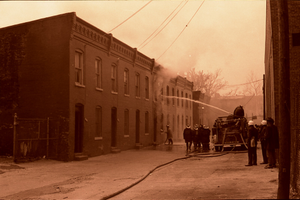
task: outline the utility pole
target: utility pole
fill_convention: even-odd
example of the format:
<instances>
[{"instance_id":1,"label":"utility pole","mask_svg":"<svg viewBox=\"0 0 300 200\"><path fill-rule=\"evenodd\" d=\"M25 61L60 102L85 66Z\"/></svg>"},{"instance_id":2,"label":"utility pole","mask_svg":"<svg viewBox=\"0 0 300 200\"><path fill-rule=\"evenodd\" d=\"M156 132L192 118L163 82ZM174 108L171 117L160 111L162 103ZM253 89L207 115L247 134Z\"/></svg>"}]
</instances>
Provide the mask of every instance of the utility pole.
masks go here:
<instances>
[{"instance_id":1,"label":"utility pole","mask_svg":"<svg viewBox=\"0 0 300 200\"><path fill-rule=\"evenodd\" d=\"M279 39L279 68L278 72L279 76L279 163L278 188L277 199L289 199L290 181L290 143L291 145L290 138L291 138L290 133L291 129L290 118L290 112L289 114L290 106L290 74L289 51L289 34L288 11L288 0L277 0L278 10L278 17Z\"/></svg>"},{"instance_id":2,"label":"utility pole","mask_svg":"<svg viewBox=\"0 0 300 200\"><path fill-rule=\"evenodd\" d=\"M263 120L267 119L266 118L265 113L266 108L265 107L266 102L265 104L265 74L263 74L263 85L262 89L263 93Z\"/></svg>"}]
</instances>

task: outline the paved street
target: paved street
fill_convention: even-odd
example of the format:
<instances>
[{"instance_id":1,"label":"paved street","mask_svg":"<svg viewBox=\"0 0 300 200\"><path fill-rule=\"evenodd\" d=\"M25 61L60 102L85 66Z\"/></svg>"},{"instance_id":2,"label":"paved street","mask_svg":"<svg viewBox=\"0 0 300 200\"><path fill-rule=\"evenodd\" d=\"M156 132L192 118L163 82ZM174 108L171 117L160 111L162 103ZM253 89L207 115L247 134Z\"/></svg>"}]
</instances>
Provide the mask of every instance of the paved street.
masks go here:
<instances>
[{"instance_id":1,"label":"paved street","mask_svg":"<svg viewBox=\"0 0 300 200\"><path fill-rule=\"evenodd\" d=\"M5 161L0 162L0 198L5 199L35 198L44 199L103 199L137 182L156 167L179 158L183 158L157 169L141 182L128 190L110 199L208 199L240 198L257 199L263 199L276 198L277 187L278 169L264 169L264 165L260 165L251 167L244 167L247 162L247 154L238 152L220 156L220 154L205 154L185 159L184 143L176 143L172 148L167 145L163 145L156 147L149 147L138 150L130 150L115 154L110 154L92 158L85 161L63 162L51 160L41 160L29 163L15 164ZM261 160L261 152L258 148L258 164Z\"/></svg>"}]
</instances>

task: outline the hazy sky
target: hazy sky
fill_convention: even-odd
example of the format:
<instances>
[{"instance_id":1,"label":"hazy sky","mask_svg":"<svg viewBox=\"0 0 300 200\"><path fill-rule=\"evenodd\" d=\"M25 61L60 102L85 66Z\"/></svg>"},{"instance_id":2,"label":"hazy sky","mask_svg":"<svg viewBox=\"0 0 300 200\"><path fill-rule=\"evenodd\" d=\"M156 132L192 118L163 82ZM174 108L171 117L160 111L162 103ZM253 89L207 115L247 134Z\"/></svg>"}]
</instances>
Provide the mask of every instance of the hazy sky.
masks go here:
<instances>
[{"instance_id":1,"label":"hazy sky","mask_svg":"<svg viewBox=\"0 0 300 200\"><path fill-rule=\"evenodd\" d=\"M149 3L146 7L120 26L111 32L113 36L135 48L139 47L163 22L174 10L174 12L162 26L166 26L157 36L139 51L151 58L155 58L160 64L177 72L182 72L191 68L212 72L218 69L222 69L222 75L229 85L233 85L247 82L247 75L253 70L260 79L264 71L265 26L266 8L266 4L265 0L206 0L192 20L190 21L192 17L203 1L201 0L191 0L186 3L179 1L160 0ZM0 1L0 28L8 26L38 19L68 12L76 12L77 16L97 27L103 31L108 32L114 28L137 11L149 1L132 1L70 1L66 2L62 1L56 2L43 1L45 2L7 1ZM189 22L189 24L168 51L167 49ZM175 14L185 3L185 5L175 17ZM177 10L174 9L179 6Z\"/></svg>"}]
</instances>

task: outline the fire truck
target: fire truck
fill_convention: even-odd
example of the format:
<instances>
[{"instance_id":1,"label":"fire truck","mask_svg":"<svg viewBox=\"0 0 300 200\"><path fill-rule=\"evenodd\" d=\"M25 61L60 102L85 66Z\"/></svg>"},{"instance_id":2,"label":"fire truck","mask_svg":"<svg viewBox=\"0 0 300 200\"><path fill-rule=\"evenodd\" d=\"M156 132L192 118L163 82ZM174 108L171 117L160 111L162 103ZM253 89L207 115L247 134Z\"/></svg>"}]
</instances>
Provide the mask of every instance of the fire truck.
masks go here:
<instances>
[{"instance_id":1,"label":"fire truck","mask_svg":"<svg viewBox=\"0 0 300 200\"><path fill-rule=\"evenodd\" d=\"M233 149L237 147L240 149L244 150L248 148L246 143L247 135L247 120L244 116L244 110L242 106L238 106L231 115L219 117L216 119L212 129L212 137L215 150L216 151L223 151L228 148Z\"/></svg>"}]
</instances>

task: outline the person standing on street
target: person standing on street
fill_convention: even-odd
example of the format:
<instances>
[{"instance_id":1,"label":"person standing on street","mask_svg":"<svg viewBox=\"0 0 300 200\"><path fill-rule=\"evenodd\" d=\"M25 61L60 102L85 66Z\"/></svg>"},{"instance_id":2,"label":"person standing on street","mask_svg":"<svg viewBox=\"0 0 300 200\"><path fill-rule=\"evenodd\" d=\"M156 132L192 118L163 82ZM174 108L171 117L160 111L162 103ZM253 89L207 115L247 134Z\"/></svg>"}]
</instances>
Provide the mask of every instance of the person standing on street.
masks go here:
<instances>
[{"instance_id":1,"label":"person standing on street","mask_svg":"<svg viewBox=\"0 0 300 200\"><path fill-rule=\"evenodd\" d=\"M184 139L186 144L186 153L188 154L189 151L191 151L192 139L192 131L190 126L188 124L187 127L184 129L183 136Z\"/></svg>"},{"instance_id":2,"label":"person standing on street","mask_svg":"<svg viewBox=\"0 0 300 200\"><path fill-rule=\"evenodd\" d=\"M167 135L168 145L171 145L169 144L173 145L172 135L172 131L170 130L169 125L165 126L167 127Z\"/></svg>"},{"instance_id":3,"label":"person standing on street","mask_svg":"<svg viewBox=\"0 0 300 200\"><path fill-rule=\"evenodd\" d=\"M267 150L266 135L267 126L267 122L266 120L262 120L261 125L259 131L259 139L261 143L262 154L263 158L263 162L259 164L268 164Z\"/></svg>"},{"instance_id":4,"label":"person standing on street","mask_svg":"<svg viewBox=\"0 0 300 200\"><path fill-rule=\"evenodd\" d=\"M207 127L203 125L202 142L203 150L208 151L206 150L210 150L209 146L210 140L210 131L209 127Z\"/></svg>"},{"instance_id":5,"label":"person standing on street","mask_svg":"<svg viewBox=\"0 0 300 200\"><path fill-rule=\"evenodd\" d=\"M202 150L203 148L203 142L204 136L203 138L204 134L204 128L202 124L201 123L198 129L199 134L199 138L200 148L202 144Z\"/></svg>"},{"instance_id":6,"label":"person standing on street","mask_svg":"<svg viewBox=\"0 0 300 200\"><path fill-rule=\"evenodd\" d=\"M276 156L275 149L278 149L279 147L279 135L277 127L274 124L274 120L270 117L267 118L266 138L267 147L268 159L268 165L264 168L268 169L276 167Z\"/></svg>"},{"instance_id":7,"label":"person standing on street","mask_svg":"<svg viewBox=\"0 0 300 200\"><path fill-rule=\"evenodd\" d=\"M200 137L199 133L198 124L196 124L194 128L194 137L193 141L194 145L194 149L195 151L200 150L200 139L199 135Z\"/></svg>"},{"instance_id":8,"label":"person standing on street","mask_svg":"<svg viewBox=\"0 0 300 200\"><path fill-rule=\"evenodd\" d=\"M257 151L256 153L257 148L258 132L256 128L254 127L254 123L251 119L248 123L249 128L248 129L248 137L247 141L248 151L248 164L244 166L248 166L257 165Z\"/></svg>"}]
</instances>

